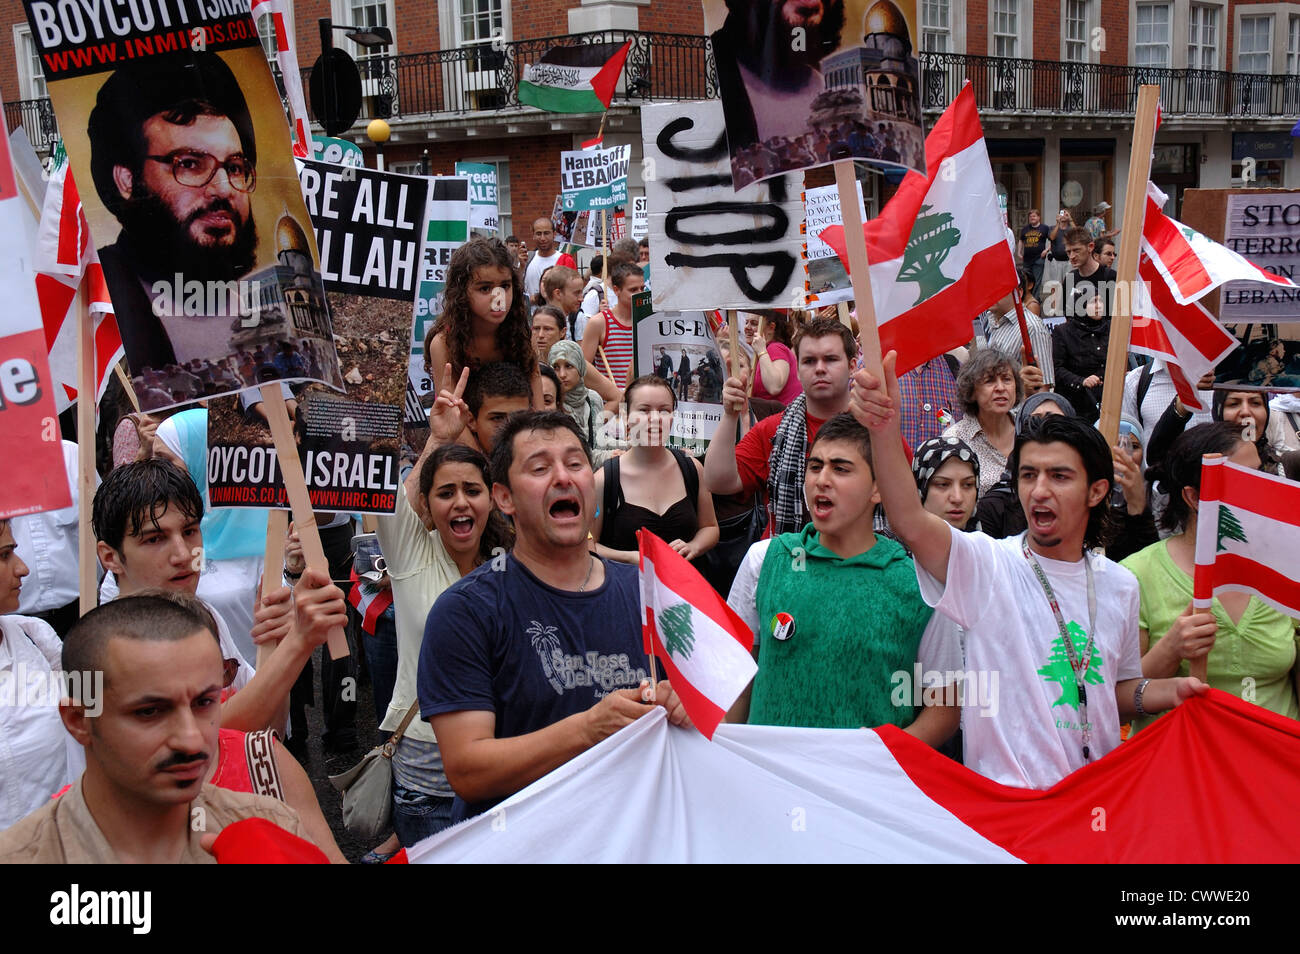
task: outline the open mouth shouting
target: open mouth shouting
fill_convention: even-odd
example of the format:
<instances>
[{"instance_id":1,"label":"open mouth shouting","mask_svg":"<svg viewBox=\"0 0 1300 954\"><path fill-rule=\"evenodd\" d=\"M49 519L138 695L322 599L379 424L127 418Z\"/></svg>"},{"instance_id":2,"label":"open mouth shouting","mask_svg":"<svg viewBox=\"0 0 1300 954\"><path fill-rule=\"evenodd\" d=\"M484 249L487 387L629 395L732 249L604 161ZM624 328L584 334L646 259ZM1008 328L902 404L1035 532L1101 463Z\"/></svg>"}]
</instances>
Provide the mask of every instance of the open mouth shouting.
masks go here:
<instances>
[{"instance_id":1,"label":"open mouth shouting","mask_svg":"<svg viewBox=\"0 0 1300 954\"><path fill-rule=\"evenodd\" d=\"M472 515L461 515L452 518L449 522L449 527L452 537L459 541L467 541L473 538L476 523Z\"/></svg>"},{"instance_id":2,"label":"open mouth shouting","mask_svg":"<svg viewBox=\"0 0 1300 954\"><path fill-rule=\"evenodd\" d=\"M828 517L834 510L834 503L830 497L822 494L812 496L812 514L815 518L824 519Z\"/></svg>"},{"instance_id":3,"label":"open mouth shouting","mask_svg":"<svg viewBox=\"0 0 1300 954\"><path fill-rule=\"evenodd\" d=\"M547 511L552 520L562 523L579 520L582 513L582 504L581 499L578 495L570 493L556 497L550 504Z\"/></svg>"},{"instance_id":4,"label":"open mouth shouting","mask_svg":"<svg viewBox=\"0 0 1300 954\"><path fill-rule=\"evenodd\" d=\"M1040 538L1053 535L1057 528L1057 514L1050 508L1039 505L1032 505L1027 515L1030 529Z\"/></svg>"}]
</instances>

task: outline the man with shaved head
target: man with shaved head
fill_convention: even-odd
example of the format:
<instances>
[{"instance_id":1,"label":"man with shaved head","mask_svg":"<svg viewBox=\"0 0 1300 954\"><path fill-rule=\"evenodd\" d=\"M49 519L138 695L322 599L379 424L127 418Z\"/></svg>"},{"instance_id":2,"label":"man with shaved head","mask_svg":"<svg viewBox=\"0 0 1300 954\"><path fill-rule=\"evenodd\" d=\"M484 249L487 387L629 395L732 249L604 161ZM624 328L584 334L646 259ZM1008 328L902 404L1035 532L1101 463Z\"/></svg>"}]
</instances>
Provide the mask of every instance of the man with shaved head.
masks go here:
<instances>
[{"instance_id":1,"label":"man with shaved head","mask_svg":"<svg viewBox=\"0 0 1300 954\"><path fill-rule=\"evenodd\" d=\"M525 292L530 301L539 293L543 274L549 268L555 265L562 265L577 271L577 264L571 256L559 250L555 242L554 224L548 217L538 217L533 224L533 233L536 249L527 266L524 277Z\"/></svg>"}]
</instances>

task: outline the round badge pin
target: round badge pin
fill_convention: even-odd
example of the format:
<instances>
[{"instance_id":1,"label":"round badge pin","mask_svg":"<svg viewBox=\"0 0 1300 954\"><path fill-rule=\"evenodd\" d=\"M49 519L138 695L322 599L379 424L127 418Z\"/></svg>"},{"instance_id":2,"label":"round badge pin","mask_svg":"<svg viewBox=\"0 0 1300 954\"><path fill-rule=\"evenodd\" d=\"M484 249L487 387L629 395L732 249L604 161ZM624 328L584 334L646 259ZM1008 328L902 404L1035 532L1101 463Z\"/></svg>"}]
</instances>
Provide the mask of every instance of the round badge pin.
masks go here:
<instances>
[{"instance_id":1,"label":"round badge pin","mask_svg":"<svg viewBox=\"0 0 1300 954\"><path fill-rule=\"evenodd\" d=\"M789 614L784 612L780 612L773 617L772 624L773 637L779 641L786 641L793 637L796 626L794 618Z\"/></svg>"}]
</instances>

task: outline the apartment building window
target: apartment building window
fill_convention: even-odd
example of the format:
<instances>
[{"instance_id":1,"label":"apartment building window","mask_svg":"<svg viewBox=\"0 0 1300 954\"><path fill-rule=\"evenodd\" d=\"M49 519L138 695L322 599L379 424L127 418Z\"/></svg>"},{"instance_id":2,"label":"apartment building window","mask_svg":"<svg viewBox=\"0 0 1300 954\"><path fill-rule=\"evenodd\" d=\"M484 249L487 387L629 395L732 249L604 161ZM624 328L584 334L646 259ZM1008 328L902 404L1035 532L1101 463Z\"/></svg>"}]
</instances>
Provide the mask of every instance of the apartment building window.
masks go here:
<instances>
[{"instance_id":1,"label":"apartment building window","mask_svg":"<svg viewBox=\"0 0 1300 954\"><path fill-rule=\"evenodd\" d=\"M1300 76L1300 16L1292 15L1289 19L1287 55L1287 74L1293 77Z\"/></svg>"},{"instance_id":2,"label":"apartment building window","mask_svg":"<svg viewBox=\"0 0 1300 954\"><path fill-rule=\"evenodd\" d=\"M1249 73L1266 74L1271 73L1271 58L1272 16L1243 16L1240 21L1239 44L1237 63L1237 71Z\"/></svg>"},{"instance_id":3,"label":"apartment building window","mask_svg":"<svg viewBox=\"0 0 1300 954\"><path fill-rule=\"evenodd\" d=\"M1088 39L1089 5L1088 0L1066 0L1063 12L1063 19L1065 32L1063 49L1065 61L1083 63L1088 62Z\"/></svg>"},{"instance_id":4,"label":"apartment building window","mask_svg":"<svg viewBox=\"0 0 1300 954\"><path fill-rule=\"evenodd\" d=\"M48 94L41 60L29 27L25 26L16 26L14 30L16 55L20 85L21 99L38 99L47 98Z\"/></svg>"},{"instance_id":5,"label":"apartment building window","mask_svg":"<svg viewBox=\"0 0 1300 954\"><path fill-rule=\"evenodd\" d=\"M949 0L922 0L921 8L922 47L925 51L936 52L950 52L952 48L951 35L951 12Z\"/></svg>"},{"instance_id":6,"label":"apartment building window","mask_svg":"<svg viewBox=\"0 0 1300 954\"><path fill-rule=\"evenodd\" d=\"M1216 70L1218 66L1217 27L1218 8L1192 4L1189 12L1188 69Z\"/></svg>"},{"instance_id":7,"label":"apartment building window","mask_svg":"<svg viewBox=\"0 0 1300 954\"><path fill-rule=\"evenodd\" d=\"M994 47L994 56L1014 58L1019 55L1018 36L1018 0L992 0Z\"/></svg>"},{"instance_id":8,"label":"apartment building window","mask_svg":"<svg viewBox=\"0 0 1300 954\"><path fill-rule=\"evenodd\" d=\"M1135 52L1135 62L1137 66L1162 68L1170 66L1170 4L1166 3L1138 4L1136 11Z\"/></svg>"},{"instance_id":9,"label":"apartment building window","mask_svg":"<svg viewBox=\"0 0 1300 954\"><path fill-rule=\"evenodd\" d=\"M332 0L331 11L335 26L386 27L393 31L396 37L394 0ZM392 44L374 48L365 48L345 38L342 31L335 31L335 43L348 51L357 62L363 78L381 75L383 71L376 63L373 72L368 72L366 61L395 55L397 51Z\"/></svg>"},{"instance_id":10,"label":"apartment building window","mask_svg":"<svg viewBox=\"0 0 1300 954\"><path fill-rule=\"evenodd\" d=\"M495 38L505 38L505 23L504 0L455 0L457 12L458 45L463 47L474 46L489 47ZM485 63L481 68L486 69L496 67Z\"/></svg>"}]
</instances>

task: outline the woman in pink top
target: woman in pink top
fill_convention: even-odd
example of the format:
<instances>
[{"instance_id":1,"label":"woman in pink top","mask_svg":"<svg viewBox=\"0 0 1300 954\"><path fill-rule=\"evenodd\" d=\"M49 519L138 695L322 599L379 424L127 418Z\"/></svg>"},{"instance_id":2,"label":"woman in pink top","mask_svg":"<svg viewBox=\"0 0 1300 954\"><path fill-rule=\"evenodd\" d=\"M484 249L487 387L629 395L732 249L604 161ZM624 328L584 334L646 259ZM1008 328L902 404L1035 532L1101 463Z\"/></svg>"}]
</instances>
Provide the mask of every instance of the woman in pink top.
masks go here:
<instances>
[{"instance_id":1,"label":"woman in pink top","mask_svg":"<svg viewBox=\"0 0 1300 954\"><path fill-rule=\"evenodd\" d=\"M753 396L763 399L775 400L786 406L802 391L795 368L795 359L790 347L790 324L788 316L784 312L772 311L761 314L745 313L745 335L750 340L756 356L758 374L754 381ZM762 317L762 333L758 332Z\"/></svg>"}]
</instances>

